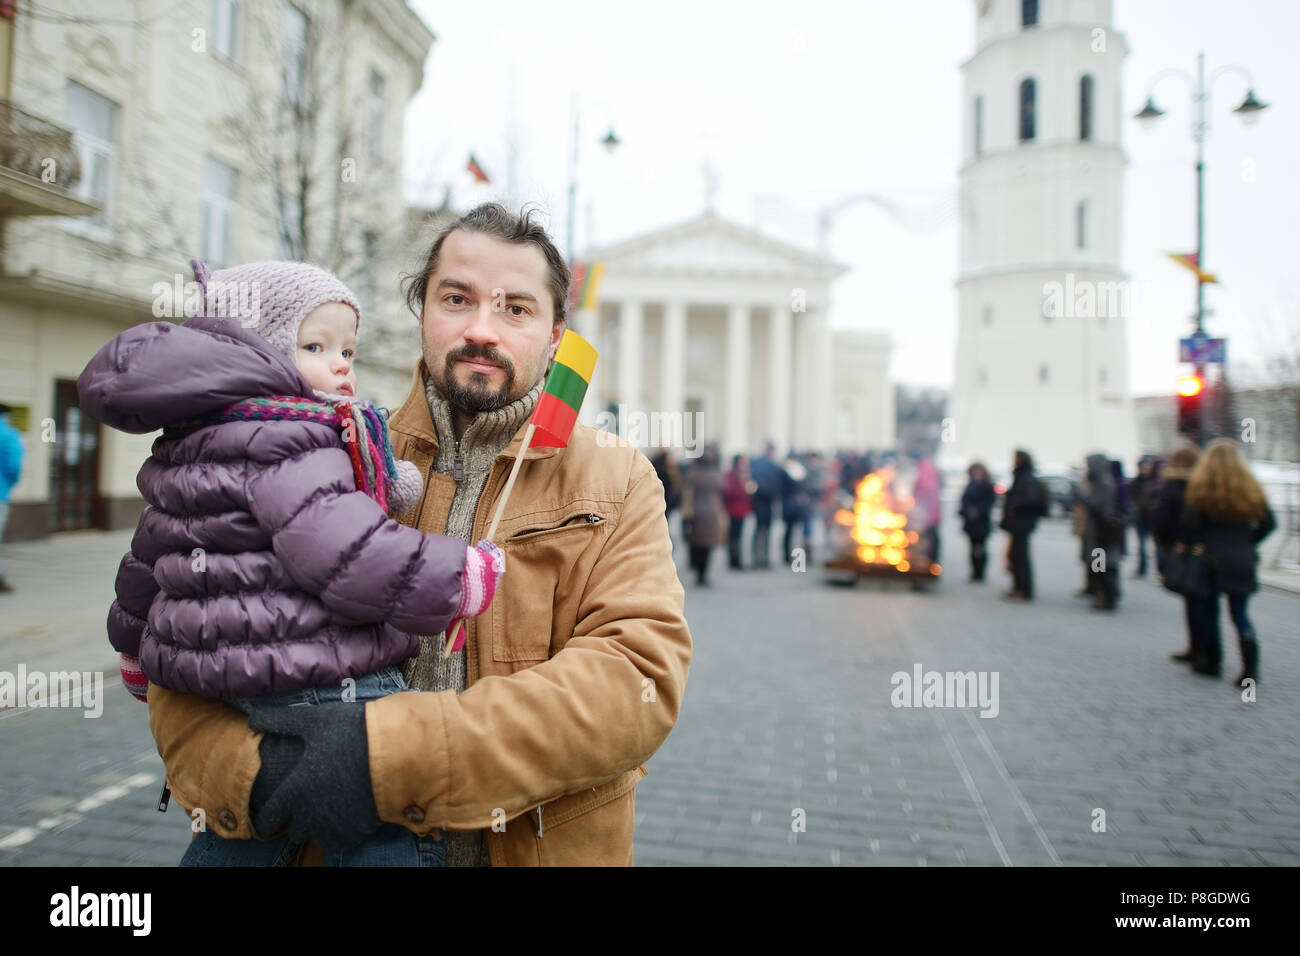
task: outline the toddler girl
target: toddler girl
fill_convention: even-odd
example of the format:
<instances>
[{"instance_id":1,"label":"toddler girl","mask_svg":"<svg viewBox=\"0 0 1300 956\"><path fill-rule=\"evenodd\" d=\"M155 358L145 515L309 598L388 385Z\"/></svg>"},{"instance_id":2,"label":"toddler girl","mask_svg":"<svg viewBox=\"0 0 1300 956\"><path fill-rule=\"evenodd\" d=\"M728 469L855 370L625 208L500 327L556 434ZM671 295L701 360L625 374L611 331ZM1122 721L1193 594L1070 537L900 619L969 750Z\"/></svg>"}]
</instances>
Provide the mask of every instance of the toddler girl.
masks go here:
<instances>
[{"instance_id":1,"label":"toddler girl","mask_svg":"<svg viewBox=\"0 0 1300 956\"><path fill-rule=\"evenodd\" d=\"M419 533L385 514L403 514L418 501L423 482L412 464L394 460L387 436L386 413L356 398L354 359L361 312L351 291L327 271L305 263L257 262L214 272L192 259L207 311L181 325L158 321L131 328L103 346L77 382L83 411L114 428L138 434L163 429L136 480L147 504L119 570L108 622L110 641L121 654L124 684L143 701L150 681L172 690L218 696L243 710L300 705L345 706L406 689L395 665L419 653L419 634L438 634L454 621L480 614L491 604L505 561L495 545ZM355 850L325 853L327 865L441 865L440 841L387 824ZM225 840L204 829L191 844L183 865L271 865L288 863L298 848L286 840Z\"/></svg>"}]
</instances>

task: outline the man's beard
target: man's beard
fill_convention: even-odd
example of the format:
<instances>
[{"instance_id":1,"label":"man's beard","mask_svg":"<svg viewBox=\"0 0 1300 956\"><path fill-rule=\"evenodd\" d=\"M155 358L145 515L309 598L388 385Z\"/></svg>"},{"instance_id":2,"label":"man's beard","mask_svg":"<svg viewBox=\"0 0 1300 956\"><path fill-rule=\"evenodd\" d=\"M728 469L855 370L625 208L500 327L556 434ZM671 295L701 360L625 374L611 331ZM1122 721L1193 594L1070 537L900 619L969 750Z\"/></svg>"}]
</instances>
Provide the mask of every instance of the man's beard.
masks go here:
<instances>
[{"instance_id":1,"label":"man's beard","mask_svg":"<svg viewBox=\"0 0 1300 956\"><path fill-rule=\"evenodd\" d=\"M449 404L466 412L475 413L499 409L515 400L512 396L516 376L514 364L504 355L494 350L467 346L448 353L445 359L443 393ZM454 375L455 363L461 360L476 360L496 364L504 370L505 378L501 386L495 389L487 385L488 375L478 372L471 372L469 382L462 385Z\"/></svg>"}]
</instances>

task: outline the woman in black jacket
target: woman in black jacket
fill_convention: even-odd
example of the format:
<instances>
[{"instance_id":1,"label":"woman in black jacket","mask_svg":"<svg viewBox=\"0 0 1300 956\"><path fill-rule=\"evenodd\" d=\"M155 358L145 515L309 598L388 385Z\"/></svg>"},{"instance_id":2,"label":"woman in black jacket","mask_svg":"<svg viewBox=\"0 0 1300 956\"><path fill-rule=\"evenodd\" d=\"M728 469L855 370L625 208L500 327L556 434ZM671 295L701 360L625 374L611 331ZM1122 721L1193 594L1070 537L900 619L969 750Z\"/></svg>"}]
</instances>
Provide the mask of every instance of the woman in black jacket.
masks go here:
<instances>
[{"instance_id":1,"label":"woman in black jacket","mask_svg":"<svg viewBox=\"0 0 1300 956\"><path fill-rule=\"evenodd\" d=\"M971 582L983 582L987 558L986 542L991 530L991 510L996 498L996 494L985 467L979 462L971 464L968 470L969 481L962 495L958 513L963 521L963 530L970 542Z\"/></svg>"},{"instance_id":2,"label":"woman in black jacket","mask_svg":"<svg viewBox=\"0 0 1300 956\"><path fill-rule=\"evenodd\" d=\"M1158 555L1165 555L1179 540L1181 519L1184 508L1187 482L1200 456L1200 450L1189 441L1175 448L1161 474L1161 482L1152 513L1151 529ZM1188 637L1186 651L1170 655L1176 661L1191 662L1198 640L1196 631L1197 623L1190 601L1184 596L1185 619ZM1164 573L1164 559L1158 558L1162 578Z\"/></svg>"},{"instance_id":3,"label":"woman in black jacket","mask_svg":"<svg viewBox=\"0 0 1300 956\"><path fill-rule=\"evenodd\" d=\"M1258 543L1276 528L1276 521L1261 487L1238 454L1232 439L1218 438L1210 444L1188 480L1185 509L1180 522L1181 538L1191 544L1203 544L1208 573L1209 596L1188 599L1202 638L1191 664L1196 672L1218 677L1221 659L1218 594L1227 594L1230 614L1238 633L1243 670L1237 681L1239 685L1248 678L1257 681L1259 648L1254 628L1246 613L1249 595L1258 589L1256 574Z\"/></svg>"}]
</instances>

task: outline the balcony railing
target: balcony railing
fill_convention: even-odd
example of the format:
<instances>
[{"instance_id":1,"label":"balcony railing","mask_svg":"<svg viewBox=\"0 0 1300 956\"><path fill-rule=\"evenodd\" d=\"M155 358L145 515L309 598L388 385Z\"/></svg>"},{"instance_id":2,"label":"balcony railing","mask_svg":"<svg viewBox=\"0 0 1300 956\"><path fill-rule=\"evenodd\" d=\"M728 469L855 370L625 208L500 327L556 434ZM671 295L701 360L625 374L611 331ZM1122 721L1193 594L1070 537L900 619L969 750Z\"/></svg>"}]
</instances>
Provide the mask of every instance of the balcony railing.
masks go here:
<instances>
[{"instance_id":1,"label":"balcony railing","mask_svg":"<svg viewBox=\"0 0 1300 956\"><path fill-rule=\"evenodd\" d=\"M74 145L72 132L28 112L5 100L0 100L0 216L84 216L94 214L98 207L72 194L73 188L80 182L82 171L79 155Z\"/></svg>"}]
</instances>

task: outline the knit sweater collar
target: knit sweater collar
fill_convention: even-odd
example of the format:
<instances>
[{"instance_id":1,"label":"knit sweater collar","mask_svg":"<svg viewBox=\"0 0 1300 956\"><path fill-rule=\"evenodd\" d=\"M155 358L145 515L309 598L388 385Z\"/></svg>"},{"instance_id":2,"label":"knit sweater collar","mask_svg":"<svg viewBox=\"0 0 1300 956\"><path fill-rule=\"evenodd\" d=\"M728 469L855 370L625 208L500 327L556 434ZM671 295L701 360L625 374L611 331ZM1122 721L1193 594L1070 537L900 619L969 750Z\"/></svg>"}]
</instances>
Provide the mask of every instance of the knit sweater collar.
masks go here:
<instances>
[{"instance_id":1,"label":"knit sweater collar","mask_svg":"<svg viewBox=\"0 0 1300 956\"><path fill-rule=\"evenodd\" d=\"M459 451L461 456L485 466L503 450L530 416L536 404L544 383L541 379L526 393L518 399L500 408L477 413L457 442L451 405L437 389L431 376L424 379L425 396L438 441L439 457Z\"/></svg>"}]
</instances>

